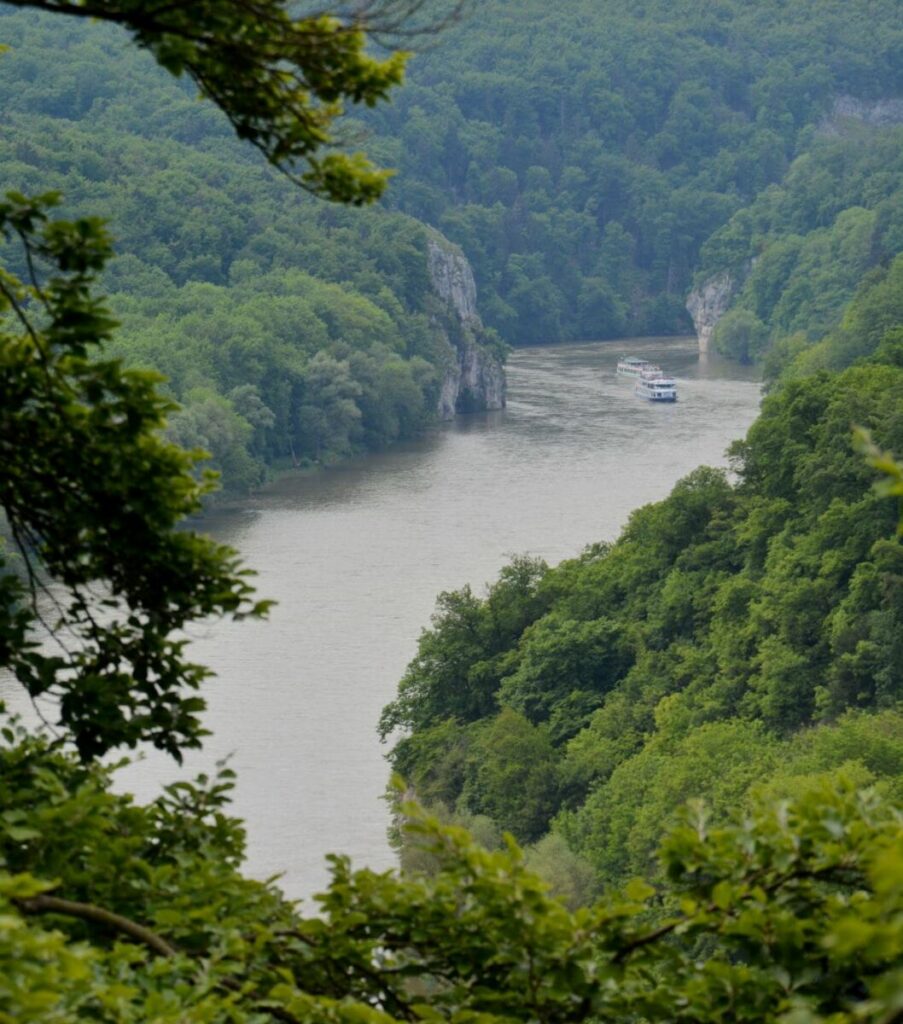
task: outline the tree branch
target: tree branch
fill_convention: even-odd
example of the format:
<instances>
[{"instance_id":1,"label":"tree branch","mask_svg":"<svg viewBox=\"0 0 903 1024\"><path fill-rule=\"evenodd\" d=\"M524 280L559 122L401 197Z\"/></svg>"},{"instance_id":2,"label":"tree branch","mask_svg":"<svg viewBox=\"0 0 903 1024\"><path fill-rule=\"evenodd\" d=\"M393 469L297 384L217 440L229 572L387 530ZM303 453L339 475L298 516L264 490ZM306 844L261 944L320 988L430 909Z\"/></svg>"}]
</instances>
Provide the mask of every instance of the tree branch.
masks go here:
<instances>
[{"instance_id":1,"label":"tree branch","mask_svg":"<svg viewBox=\"0 0 903 1024\"><path fill-rule=\"evenodd\" d=\"M48 913L57 914L107 926L126 935L147 947L159 955L167 957L176 955L176 950L168 942L151 930L121 915L92 904L73 901L43 894L25 899L16 900L15 904L23 914L32 915Z\"/></svg>"},{"instance_id":2,"label":"tree branch","mask_svg":"<svg viewBox=\"0 0 903 1024\"><path fill-rule=\"evenodd\" d=\"M791 882L812 880L816 881L835 880L843 884L843 875L850 872L860 872L856 864L841 862L821 869L813 870L802 868L791 871L779 876L762 888L769 896ZM666 923L650 932L634 938L619 949L612 959L612 963L620 963L637 950L654 943L670 934L683 924L691 922L700 915L694 914L689 916L683 916ZM721 913L726 917L732 916L733 908L725 910L712 903L702 909L702 914L709 915ZM759 871L746 879L747 888L751 889L757 882L757 877L763 873ZM892 1020L892 1024L903 1024L903 1012L900 1022ZM749 898L750 892L743 893L743 899Z\"/></svg>"}]
</instances>

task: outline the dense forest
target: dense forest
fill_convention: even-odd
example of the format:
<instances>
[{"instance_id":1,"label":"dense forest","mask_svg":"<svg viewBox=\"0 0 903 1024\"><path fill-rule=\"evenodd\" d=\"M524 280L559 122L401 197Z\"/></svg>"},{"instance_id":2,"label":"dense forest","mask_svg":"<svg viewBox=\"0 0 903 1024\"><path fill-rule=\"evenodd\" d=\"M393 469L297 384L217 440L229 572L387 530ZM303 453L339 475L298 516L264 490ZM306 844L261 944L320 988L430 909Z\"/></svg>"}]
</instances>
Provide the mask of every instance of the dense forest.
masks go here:
<instances>
[{"instance_id":1,"label":"dense forest","mask_svg":"<svg viewBox=\"0 0 903 1024\"><path fill-rule=\"evenodd\" d=\"M186 446L207 449L229 490L246 491L262 482L267 465L320 463L416 434L436 420L439 394L463 327L435 291L428 269L428 230L409 217L377 210L347 210L318 203L235 141L227 121L126 42L115 28L62 23L50 16L0 9L2 37L9 50L0 62L5 118L0 133L0 169L6 187L24 192L59 190L67 213L105 216L116 239L117 257L105 276L114 311L123 323L114 350L130 364L153 368L167 375L169 393L183 407L172 421L173 436ZM504 347L487 331L472 339L493 361L504 357Z\"/></svg>"},{"instance_id":2,"label":"dense forest","mask_svg":"<svg viewBox=\"0 0 903 1024\"><path fill-rule=\"evenodd\" d=\"M783 181L795 159L810 150L839 96L871 100L903 94L899 5L892 0L852 4L838 0L734 2L574 0L562 11L538 0L488 0L475 16L448 32L441 45L413 61L407 87L372 119L382 136L373 151L400 171L388 201L436 226L466 250L476 270L484 316L512 344L690 331L684 301L708 237L767 188ZM855 185L835 180L835 168L814 155L819 187L808 206L796 199L796 232L825 227L830 207L849 205ZM876 195L857 200L870 209L894 193L887 180L878 180ZM897 178L898 154L880 172ZM891 142L872 161L881 164Z\"/></svg>"},{"instance_id":3,"label":"dense forest","mask_svg":"<svg viewBox=\"0 0 903 1024\"><path fill-rule=\"evenodd\" d=\"M391 754L392 765L430 805L472 825L490 845L506 830L535 848L536 863L579 902L606 885L653 872L661 829L684 799L703 796L716 814L724 814L764 795L790 795L841 769L861 783L878 781L899 800L903 795L903 546L895 535L896 503L871 488L872 473L852 443L851 423L869 431L879 445L898 452L903 446L903 319L899 284L882 279L865 287L844 314L843 340L860 364L845 370L788 377L767 399L747 438L732 445L732 474L702 467L680 482L665 501L636 510L617 542L593 544L578 558L552 568L537 560L515 559L481 598L468 587L439 597L437 613L381 722L384 735L404 729Z\"/></svg>"},{"instance_id":4,"label":"dense forest","mask_svg":"<svg viewBox=\"0 0 903 1024\"><path fill-rule=\"evenodd\" d=\"M772 379L796 359L795 374L822 368L842 369L865 351L833 340L809 349L840 325L843 310L861 284L870 288L887 276L889 265L903 250L903 129L893 126L871 127L852 120L843 125L843 137L819 137L808 152L795 161L782 182L763 191L751 205L741 210L703 246L697 282L728 273L736 293L730 310L716 324L713 340L716 347L731 357L746 361L766 359L767 378ZM867 331L859 333L867 348L875 343Z\"/></svg>"},{"instance_id":5,"label":"dense forest","mask_svg":"<svg viewBox=\"0 0 903 1024\"><path fill-rule=\"evenodd\" d=\"M394 108L359 119L375 129L370 153L407 171L394 213L317 208L291 184L349 205L377 198L385 178L362 159L323 154L342 102L377 104L401 81L401 54L367 55L368 34L422 12L421 0L363 0L338 14L305 16L280 0L18 0L119 24L145 54L108 28L0 10L5 111L0 162L12 191L0 203L0 501L0 668L32 698L40 723L0 713L0 1023L21 1024L577 1024L598 1020L665 1024L900 1024L903 983L903 514L903 341L896 135L817 138L813 129L842 91L870 100L901 91L900 32L892 0L625 3L570 0L565 17L531 1L491 0L428 55ZM664 500L634 512L621 535L555 567L516 557L485 593L446 592L381 726L391 737L401 872L356 870L339 854L313 914L243 871L246 829L230 812L231 771L175 782L145 805L113 785L118 755L148 744L180 760L204 741L204 666L193 663L185 636L212 616L260 620L268 615L236 553L188 526L214 485L194 444L207 445L232 487L252 487L273 460L324 460L417 431L434 416L438 382L463 327L429 285L427 253L438 237L409 214L439 226L475 259L492 325L522 341L685 327L683 300L694 271L737 274L737 299L715 342L742 360L768 355L769 395L727 472L699 467ZM502 343L469 323L471 338L497 366ZM264 153L252 160L231 137L232 130ZM109 216L121 258L97 213Z\"/></svg>"},{"instance_id":6,"label":"dense forest","mask_svg":"<svg viewBox=\"0 0 903 1024\"><path fill-rule=\"evenodd\" d=\"M874 100L900 92L896 4L872 2L867 16L840 3L806 5L720 3L714 8L655 3L628 12L622 4L574 3L564 19L532 1L515 7L498 1L452 27L413 60L407 88L354 126L378 158L399 172L383 210L345 210L320 206L236 142L226 119L124 41L113 28L60 22L42 14L0 9L6 51L0 64L6 116L0 135L0 165L7 188L60 191L67 212L105 215L115 233L118 254L105 279L123 328L115 345L125 361L161 370L182 411L172 418L173 437L208 451L228 490L245 491L262 483L268 466L319 464L416 434L432 423L461 328L436 294L427 269L428 223L460 245L475 269L482 318L495 329L473 338L490 361L504 358L504 344L689 331L685 297L694 280L727 270L745 282L714 343L741 360L760 359L773 345L769 376L831 330L866 270L879 270L902 249L899 129L863 127L852 135L832 114L838 95ZM459 408L480 407L480 396L463 395Z\"/></svg>"}]
</instances>

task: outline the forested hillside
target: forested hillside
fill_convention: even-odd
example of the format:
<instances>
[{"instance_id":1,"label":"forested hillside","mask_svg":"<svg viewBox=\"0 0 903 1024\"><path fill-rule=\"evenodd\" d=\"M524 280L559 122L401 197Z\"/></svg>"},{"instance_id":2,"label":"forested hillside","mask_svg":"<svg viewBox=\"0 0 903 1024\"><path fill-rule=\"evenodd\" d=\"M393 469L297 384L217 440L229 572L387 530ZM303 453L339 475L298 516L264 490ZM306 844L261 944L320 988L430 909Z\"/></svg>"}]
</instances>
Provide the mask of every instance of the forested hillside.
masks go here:
<instances>
[{"instance_id":1,"label":"forested hillside","mask_svg":"<svg viewBox=\"0 0 903 1024\"><path fill-rule=\"evenodd\" d=\"M475 264L485 317L512 343L688 331L684 300L708 237L770 185L782 181L792 161L811 146L816 126L832 111L835 99L846 94L865 100L903 95L902 29L896 0L851 4L842 0L677 2L653 0L633 5L616 0L574 0L561 8L536 0L489 0L412 64L407 87L371 120L382 136L374 151L400 171L388 201L438 227L462 246ZM840 212L832 188L833 169L816 156L820 193ZM825 208L796 208L806 231L830 225ZM873 210L882 196L857 200Z\"/></svg>"},{"instance_id":2,"label":"forested hillside","mask_svg":"<svg viewBox=\"0 0 903 1024\"><path fill-rule=\"evenodd\" d=\"M881 448L903 449L903 324L899 304L899 260L867 274L835 327L777 378L759 420L734 448L735 474L699 468L664 501L636 511L615 544L597 544L557 568L516 558L485 597L446 593L382 726L405 728L392 759L436 810L474 824L490 846L503 827L533 846L490 850L395 795L410 875L357 869L333 855L330 886L307 915L276 884L244 876L245 826L228 812L233 776L228 769L171 784L144 806L112 784L121 751L149 744L179 760L204 742L204 666L191 662L186 638L212 617L265 619L271 602L257 599L236 552L186 527L211 485L174 437L225 436L220 465L246 485L263 462L299 446L312 459L401 434L421 415L436 380L435 330L481 335L467 279L466 318L457 320L424 288L424 260L458 260L409 219L316 214L233 153L220 128L180 90L156 93L138 64L127 101L98 74L122 57L111 36L72 30L30 66L31 44L0 60L8 106L1 163L24 188L65 184L71 208L122 214L126 258L106 271L114 247L98 219L58 217L52 196L0 198L0 510L13 543L0 546L0 668L30 696L37 717L29 728L0 703L0 1022L20 1024L514 1024L646 1021L650 1024L900 1024L903 983L903 711L903 515L903 467ZM280 1L52 0L51 7L119 22L171 73L191 67L206 93L277 166L308 167L308 185L346 203L372 196L381 179L364 162L320 162L335 99L379 101L399 77L396 57L379 62L363 53L373 23L299 14ZM768 20L780 3L712 4L703 24L689 1L670 5L632 4L644 31L622 37L668 74L676 21L658 32L653 15L681 16L699 33L724 16L787 56L768 82L790 105L816 109L840 49L847 78L883 88L895 45L881 0L856 6L852 51L837 45L848 26L836 3L796 3L786 38ZM156 374L125 366L116 354L166 367L186 410L166 428L173 407ZM361 1L353 12L420 15L420 0ZM592 35L593 18L618 8L573 2L572 36ZM45 21L0 17L2 27L40 48ZM571 904L582 904L608 882L604 900L571 913L528 866L535 863ZM636 264L640 310L655 274L689 269ZM112 354L116 326L100 288L105 281L127 326ZM495 13L529 12L529 4L492 2ZM270 681L249 677L241 700ZM299 783L270 772L271 789ZM665 286L661 315L676 308Z\"/></svg>"},{"instance_id":3,"label":"forested hillside","mask_svg":"<svg viewBox=\"0 0 903 1024\"><path fill-rule=\"evenodd\" d=\"M504 829L535 847L536 862L568 892L584 899L601 885L655 872L654 852L663 827L686 798L703 797L717 816L745 807L753 796L795 794L840 769L861 783L879 780L898 798L903 797L903 546L895 535L898 507L872 488L873 472L851 442L851 423L868 429L883 448L903 450L903 381L898 328L885 331L876 355L839 374L823 372L790 381L765 400L760 418L732 451L736 479L703 467L679 483L667 499L636 511L616 543L591 545L581 557L554 567L517 558L481 598L468 588L440 596L437 613L381 722L385 734L403 728L390 760L421 798L475 825L489 842ZM896 290L882 312L901 324Z\"/></svg>"},{"instance_id":4,"label":"forested hillside","mask_svg":"<svg viewBox=\"0 0 903 1024\"><path fill-rule=\"evenodd\" d=\"M889 266L903 250L903 126L870 127L851 119L843 125L843 137L821 137L791 167L782 183L769 188L738 213L703 246L697 280L701 283L718 275L729 275L735 292L731 308L718 322L713 333L714 346L731 357L751 361L768 355L768 375L771 379L784 370L796 374L820 368L838 369L849 364L864 351L832 342L808 349L839 327L843 310L859 288L864 293L895 272ZM869 332L853 332L868 344Z\"/></svg>"},{"instance_id":5,"label":"forested hillside","mask_svg":"<svg viewBox=\"0 0 903 1024\"><path fill-rule=\"evenodd\" d=\"M405 170L393 202L438 225L472 254L483 287L484 309L504 335L524 341L684 330L684 300L693 284L715 347L736 360L765 360L770 395L747 439L733 447L735 477L703 467L680 483L665 502L636 511L621 537L557 567L517 558L481 598L468 588L444 595L381 726L396 739L391 763L429 804L474 827L491 846L505 829L532 846L531 859L578 903L604 885L655 872L654 851L663 825L687 796L704 797L718 816L743 808L758 795L795 792L842 768L860 782L879 779L899 797L903 755L899 701L903 695L903 569L894 503L871 490L871 471L851 443L851 425L869 427L884 448L903 449L903 173L899 101L903 88L899 5L883 3L574 3L566 14L539 4L489 3L483 17L456 31L455 46L427 55L396 107L379 113L379 123L404 142L384 152Z\"/></svg>"},{"instance_id":6,"label":"forested hillside","mask_svg":"<svg viewBox=\"0 0 903 1024\"><path fill-rule=\"evenodd\" d=\"M398 171L385 204L434 226L460 245L475 268L483 317L509 344L688 331L685 297L695 275L757 265L716 343L737 358L757 358L779 336L774 365L779 369L799 351L801 324L809 341L823 337L863 276L901 251L899 140L893 132L822 140L816 131L842 94L869 101L903 92L897 53L902 42L896 3L884 0L864 5L723 1L715 5L573 1L564 16L535 0L514 4L491 0L414 56L405 89L358 124L369 152ZM109 218L120 256L106 278L124 326L117 349L128 360L160 368L183 409L172 425L181 442L210 449L227 485L241 491L260 482L268 464L320 462L412 435L432 420L460 325L449 321L426 273L427 234L417 221L384 211L343 211L316 205L237 143L226 120L104 26L65 22L0 8L6 52L0 62L5 117L0 136L0 166L7 188L61 190L67 210ZM502 352L490 334L479 336L490 361Z\"/></svg>"},{"instance_id":7,"label":"forested hillside","mask_svg":"<svg viewBox=\"0 0 903 1024\"><path fill-rule=\"evenodd\" d=\"M209 449L228 489L245 490L260 483L268 464L321 462L413 435L435 420L443 380L455 362L464 327L436 292L428 270L428 231L409 217L377 210L343 210L314 200L235 140L226 118L166 74L113 27L81 24L0 6L0 38L11 49L0 58L0 88L4 97L4 121L0 131L0 172L5 188L30 193L59 190L65 212L106 217L119 254L104 280L123 324L114 350L129 363L155 368L168 376L170 394L183 406L172 422L173 435L185 446ZM490 333L478 331L467 343L479 345L484 359L495 363L504 353ZM463 398L478 408L479 394Z\"/></svg>"}]
</instances>

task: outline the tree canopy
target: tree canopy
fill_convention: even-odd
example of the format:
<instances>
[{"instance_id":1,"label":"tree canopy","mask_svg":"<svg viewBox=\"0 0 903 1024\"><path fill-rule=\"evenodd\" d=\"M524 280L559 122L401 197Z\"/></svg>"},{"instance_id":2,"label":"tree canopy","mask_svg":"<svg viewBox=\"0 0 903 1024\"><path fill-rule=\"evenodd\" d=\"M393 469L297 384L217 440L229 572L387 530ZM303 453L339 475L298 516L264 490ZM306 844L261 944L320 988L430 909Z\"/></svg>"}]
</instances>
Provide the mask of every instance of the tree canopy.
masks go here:
<instances>
[{"instance_id":1,"label":"tree canopy","mask_svg":"<svg viewBox=\"0 0 903 1024\"><path fill-rule=\"evenodd\" d=\"M591 545L582 556L555 566L517 561L479 598L469 588L440 596L436 614L382 719L382 732L397 739L390 760L421 798L460 817L484 816L529 844L550 833L563 839L562 857L579 856L600 888L655 871L654 855L662 825L689 796L705 796L716 815L744 806L759 789L780 795L844 767L862 783L879 781L899 800L903 763L900 704L903 694L903 549L895 534L894 476L877 491L862 452L852 446L851 422L872 430L872 465L893 473L894 461L883 452L902 450L903 370L876 357L865 365L793 379L769 396L745 440L732 446L736 481L703 466L679 483L666 500L636 511L616 543Z\"/></svg>"},{"instance_id":2,"label":"tree canopy","mask_svg":"<svg viewBox=\"0 0 903 1024\"><path fill-rule=\"evenodd\" d=\"M340 97L346 111L331 138L363 139L376 162L399 170L386 204L435 226L464 249L475 267L483 317L509 344L690 331L684 300L696 272L709 262L710 239L772 187L795 193L778 218L798 234L825 228L846 204L893 215L888 193L899 186L876 172L867 186L851 166L883 163L896 181L893 141L851 140L842 158L821 142L837 101L849 96L866 105L900 94L898 9L894 0L851 6L839 0L721 2L714 8L652 0L635 10L617 0L570 0L564 17L537 0L487 0L473 17L462 18L410 63L405 88L371 110L350 92ZM170 93L149 104L147 59L122 63L107 42L89 55L72 26L70 44L53 68L42 52L14 39L9 61L23 61L7 101L9 111L23 109L85 125L96 139L125 121L137 136L165 128L168 138L199 143L208 155L213 118L193 103L177 113ZM813 313L812 338L822 336L828 318L849 296L857 268L880 261L879 247L900 251L881 221L873 251L861 249L862 228L814 245L801 262L798 276L816 275L823 298L790 295L783 311L790 318L801 301ZM447 21L459 4L374 1L348 5L332 23L337 42L373 26L398 29L402 15L419 7L418 24ZM290 38L285 4L229 1L204 5L230 25L259 10ZM87 162L88 181L104 180L125 140L117 139L110 155L97 153ZM222 72L236 43L225 36L221 47L202 54ZM154 6L97 3L90 6L131 15ZM25 119L16 121L17 139L41 140ZM34 6L87 9L82 4L28 4ZM117 84L130 93L128 104L117 97ZM389 42L408 45L404 30Z\"/></svg>"},{"instance_id":3,"label":"tree canopy","mask_svg":"<svg viewBox=\"0 0 903 1024\"><path fill-rule=\"evenodd\" d=\"M820 789L771 811L763 806L741 823L712 827L699 807L689 809L661 847L662 885L655 887L638 879L594 907L571 913L550 897L514 845L495 853L482 849L461 828L443 827L413 806L403 806L409 831L437 865L431 875L406 878L352 869L344 857L333 858L332 881L314 916L304 917L269 884L247 880L238 871L245 841L240 824L224 812L231 781L228 774L194 784L178 783L144 808L110 791L107 769L86 768L39 742L9 733L0 748L0 859L0 1018L22 1024L73 1024L77 1021L259 1024L268 1020L305 1024L398 1024L417 1021L566 1022L620 1019L773 1022L792 1014L810 1021L883 1022L900 1012L903 839L898 818L874 795L857 794L850 784Z\"/></svg>"},{"instance_id":4,"label":"tree canopy","mask_svg":"<svg viewBox=\"0 0 903 1024\"><path fill-rule=\"evenodd\" d=\"M160 434L173 405L159 393L156 374L127 370L101 352L116 323L91 289L110 254L109 238L97 220L61 221L48 216L57 198L12 196L0 205L0 233L21 243L30 278L25 283L5 270L0 273L0 501L20 558L11 564L5 551L0 562L0 663L11 669L33 698L51 697L53 714L85 758L145 739L174 755L199 743L202 702L195 692L207 671L187 661L180 629L211 614L261 615L267 606L253 600L251 588L232 551L177 526L194 511L211 482L192 473L200 453L182 450ZM52 652L34 634L39 624L51 629Z\"/></svg>"},{"instance_id":5,"label":"tree canopy","mask_svg":"<svg viewBox=\"0 0 903 1024\"><path fill-rule=\"evenodd\" d=\"M14 6L31 7L59 14L107 21L126 28L137 45L151 52L160 65L175 76L187 75L226 114L239 138L250 141L274 164L316 195L347 203L370 202L383 192L388 174L373 167L362 154L319 153L336 142L332 123L344 113L344 102L374 105L402 80L406 54L398 52L379 60L365 53L367 18L377 5L365 3L351 20L326 14L295 16L285 0L207 0L187 6L160 0L78 0L12 0Z\"/></svg>"},{"instance_id":6,"label":"tree canopy","mask_svg":"<svg viewBox=\"0 0 903 1024\"><path fill-rule=\"evenodd\" d=\"M219 112L133 47L119 28L7 9L0 16L0 30L10 49L0 60L0 87L7 98L5 123L0 132L0 165L8 188L61 192L60 214L72 218L103 212L116 239L116 258L107 263L102 282L119 325L109 350L130 366L155 369L169 378L161 387L183 410L170 416L171 435L186 446L206 448L226 490L237 495L259 486L272 469L323 464L418 434L435 422L442 382L456 359L461 327L433 287L428 268L428 246L437 236L412 218L378 208L348 209L316 200L270 169L251 148L240 144ZM496 360L504 351L489 331L471 337L482 358ZM22 274L21 254L7 245L3 257ZM343 395L339 404L328 399L334 389Z\"/></svg>"},{"instance_id":7,"label":"tree canopy","mask_svg":"<svg viewBox=\"0 0 903 1024\"><path fill-rule=\"evenodd\" d=\"M900 375L894 337L885 331L871 364L786 384L737 452L740 482L705 469L680 484L667 502L637 512L618 545L598 545L555 571L528 559L515 560L484 601L467 592L449 595L385 723L415 730L395 754L421 779L468 799L529 839L540 832L559 794L546 784L565 743L575 753L569 785L605 802L604 782L632 759L653 811L663 783L673 801L710 770L719 824L696 805L678 814L649 880L636 879L573 914L549 894L512 839L493 852L400 799L397 813L432 869L406 877L355 870L339 855L317 913L306 917L275 886L243 877L244 829L227 812L231 774L175 783L146 806L114 790L108 753L148 740L176 756L201 741L199 685L206 671L188 661L183 628L206 614L263 615L233 553L183 528L210 482L196 472L197 459L162 434L173 406L150 371L127 368L107 351L116 324L95 288L111 249L97 220L54 218L55 197L12 195L0 205L0 230L18 261L0 277L0 497L15 547L0 562L0 667L10 667L55 722L35 735L8 719L0 730L0 1021L21 1024L263 1024L349 1024L559 1022L603 1019L898 1024L903 983L903 833L888 782L899 775L899 541L891 538L900 472L883 448L900 449ZM223 62L228 47L261 40L250 14L275 15L291 60L298 24L326 32L325 56L348 43L352 70L360 56L356 34L333 19L292 22L281 4L213 3L178 10L172 5L50 3L41 6L71 14L117 14L170 71L191 74L270 157L308 159L311 125L293 128L271 104L303 79L270 77L281 52L264 47L257 98L235 96ZM326 408L353 420L354 380L333 354L312 352L305 384L324 398L299 404L320 437ZM832 724L804 738L797 772L771 773L768 790L732 817L717 800L742 792L744 752L755 746L756 768L787 751L786 738L822 717ZM200 394L192 410L200 429L244 430L214 394ZM871 469L846 444L850 417L873 431L867 458L887 476L880 495L867 492ZM267 408L247 380L229 392L248 429L266 430ZM334 84L315 61L300 68L324 105L353 88L353 75ZM346 193L324 159L306 183L350 202L364 196L361 176ZM609 876L651 856L648 832L627 838L624 864L604 855ZM326 330L331 316L372 316L371 307L330 306L322 291L310 301ZM595 805L559 830L575 847ZM850 751L846 781L818 777ZM218 35L243 13L238 40ZM738 706L742 714L726 725L719 711ZM479 764L467 757L470 742L484 747ZM609 813L606 837L623 836ZM41 622L59 650L41 644ZM665 650L671 671L655 676ZM775 806L783 787L799 791Z\"/></svg>"},{"instance_id":8,"label":"tree canopy","mask_svg":"<svg viewBox=\"0 0 903 1024\"><path fill-rule=\"evenodd\" d=\"M774 186L789 187L797 158L808 161L809 195L794 193L794 231L805 233L828 226L840 201L862 185L860 204L872 210L898 185L899 144L889 140L871 157L858 152L874 143L852 140L842 160L817 142L839 99L851 96L863 106L902 94L899 7L893 0L851 4L840 0L719 0L714 4L652 0L636 5L617 0L570 0L562 11L539 0L485 0L478 18L466 19L446 35L444 45L412 62L406 86L391 105L367 115L380 134L380 154L400 170L388 202L436 226L462 246L474 262L484 316L510 344L691 332L684 301L712 234ZM879 257L877 251L863 257L853 240L841 258L812 253L808 262L835 264L818 286L827 293L821 306L814 296L813 338L822 334L839 290L848 298L854 268ZM876 172L868 186L846 171L851 164L870 162Z\"/></svg>"},{"instance_id":9,"label":"tree canopy","mask_svg":"<svg viewBox=\"0 0 903 1024\"><path fill-rule=\"evenodd\" d=\"M895 287L903 241L903 145L903 130L898 126L873 127L840 121L842 134L818 136L809 149L792 164L782 182L762 192L709 239L702 248L697 282L727 271L738 285L732 306L716 326L713 339L716 348L730 356L755 362L764 359L767 379L772 383L781 373L794 376L824 369L841 369L877 349L887 328L899 322L900 313L888 296ZM868 309L881 310L882 321L867 325L858 320Z\"/></svg>"}]
</instances>

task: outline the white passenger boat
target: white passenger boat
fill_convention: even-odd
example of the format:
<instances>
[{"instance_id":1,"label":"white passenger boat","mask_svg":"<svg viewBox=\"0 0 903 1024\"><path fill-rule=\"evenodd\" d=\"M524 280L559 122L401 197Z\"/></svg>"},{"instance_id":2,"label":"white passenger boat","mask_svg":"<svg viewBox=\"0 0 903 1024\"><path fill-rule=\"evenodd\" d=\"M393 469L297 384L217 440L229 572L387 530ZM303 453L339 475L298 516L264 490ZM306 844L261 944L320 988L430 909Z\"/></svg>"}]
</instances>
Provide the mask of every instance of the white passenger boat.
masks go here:
<instances>
[{"instance_id":1,"label":"white passenger boat","mask_svg":"<svg viewBox=\"0 0 903 1024\"><path fill-rule=\"evenodd\" d=\"M675 402L677 398L677 381L673 378L659 371L643 373L636 382L634 390L636 395L655 402Z\"/></svg>"},{"instance_id":2,"label":"white passenger boat","mask_svg":"<svg viewBox=\"0 0 903 1024\"><path fill-rule=\"evenodd\" d=\"M661 373L660 368L654 363L635 357L622 357L617 364L617 374L637 378L641 377L645 373Z\"/></svg>"}]
</instances>

